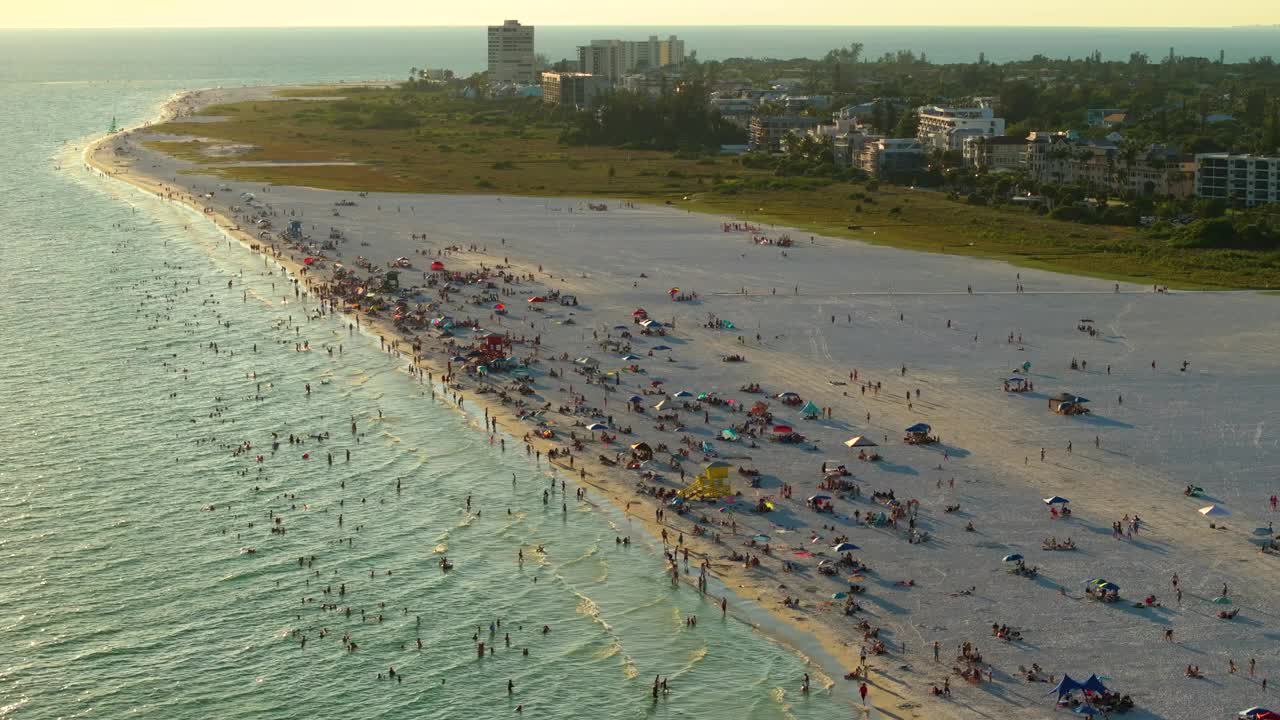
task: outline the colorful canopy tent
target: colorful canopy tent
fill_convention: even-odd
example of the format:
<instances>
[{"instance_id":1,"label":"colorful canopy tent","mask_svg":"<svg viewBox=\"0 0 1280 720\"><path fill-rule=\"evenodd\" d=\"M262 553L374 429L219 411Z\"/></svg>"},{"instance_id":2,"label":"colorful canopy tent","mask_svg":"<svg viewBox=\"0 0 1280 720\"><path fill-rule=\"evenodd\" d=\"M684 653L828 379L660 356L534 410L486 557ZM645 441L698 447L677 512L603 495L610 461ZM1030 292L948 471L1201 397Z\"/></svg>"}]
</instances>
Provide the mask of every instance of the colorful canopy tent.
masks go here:
<instances>
[{"instance_id":1,"label":"colorful canopy tent","mask_svg":"<svg viewBox=\"0 0 1280 720\"><path fill-rule=\"evenodd\" d=\"M685 488L678 492L680 496L690 500L714 500L732 495L729 480L729 473L733 466L729 463L722 461L714 461L704 466L703 471Z\"/></svg>"},{"instance_id":2,"label":"colorful canopy tent","mask_svg":"<svg viewBox=\"0 0 1280 720\"><path fill-rule=\"evenodd\" d=\"M848 447L852 448L857 447L878 447L877 443L863 436L856 436L843 443Z\"/></svg>"},{"instance_id":3,"label":"colorful canopy tent","mask_svg":"<svg viewBox=\"0 0 1280 720\"><path fill-rule=\"evenodd\" d=\"M1082 685L1068 675L1064 674L1059 682L1048 694L1056 694L1059 700L1072 692L1082 689Z\"/></svg>"},{"instance_id":4,"label":"colorful canopy tent","mask_svg":"<svg viewBox=\"0 0 1280 720\"><path fill-rule=\"evenodd\" d=\"M1198 512L1207 517L1221 517L1230 515L1229 511L1217 505L1210 505L1199 509Z\"/></svg>"},{"instance_id":5,"label":"colorful canopy tent","mask_svg":"<svg viewBox=\"0 0 1280 720\"><path fill-rule=\"evenodd\" d=\"M811 401L808 401L801 410L802 414L807 418L814 418L821 414L821 408Z\"/></svg>"},{"instance_id":6,"label":"colorful canopy tent","mask_svg":"<svg viewBox=\"0 0 1280 720\"><path fill-rule=\"evenodd\" d=\"M1067 504L1070 502L1066 497L1055 495L1047 498L1044 498L1043 502L1047 505L1063 504Z\"/></svg>"}]
</instances>

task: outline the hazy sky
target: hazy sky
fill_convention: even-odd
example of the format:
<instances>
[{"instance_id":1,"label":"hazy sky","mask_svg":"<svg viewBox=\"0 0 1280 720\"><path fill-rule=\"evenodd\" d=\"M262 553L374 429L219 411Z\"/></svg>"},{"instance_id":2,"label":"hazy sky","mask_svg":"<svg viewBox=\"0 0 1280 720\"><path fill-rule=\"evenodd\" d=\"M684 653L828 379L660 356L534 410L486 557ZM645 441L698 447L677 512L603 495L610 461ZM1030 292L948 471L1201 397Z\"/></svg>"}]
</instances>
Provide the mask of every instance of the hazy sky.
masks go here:
<instances>
[{"instance_id":1,"label":"hazy sky","mask_svg":"<svg viewBox=\"0 0 1280 720\"><path fill-rule=\"evenodd\" d=\"M824 25L1131 26L1156 27L1273 24L1280 21L1274 0L1121 0L1078 0L1074 2L958 2L954 0L915 0L911 2L872 4L847 0L807 0L785 3L774 0L647 0L640 2L613 3L536 0L471 0L464 2L445 0L218 0L209 3L186 0L12 0L0 15L0 28L59 27L213 27L407 25L430 26L495 24L508 17L533 25Z\"/></svg>"}]
</instances>

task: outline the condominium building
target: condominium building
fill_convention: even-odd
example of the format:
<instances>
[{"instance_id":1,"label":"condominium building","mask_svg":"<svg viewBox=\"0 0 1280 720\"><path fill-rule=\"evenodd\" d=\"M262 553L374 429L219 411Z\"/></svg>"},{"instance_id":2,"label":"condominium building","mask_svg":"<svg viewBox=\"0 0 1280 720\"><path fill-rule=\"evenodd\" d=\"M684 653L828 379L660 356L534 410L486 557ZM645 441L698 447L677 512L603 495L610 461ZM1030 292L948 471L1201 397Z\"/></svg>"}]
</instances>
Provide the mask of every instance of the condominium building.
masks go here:
<instances>
[{"instance_id":1,"label":"condominium building","mask_svg":"<svg viewBox=\"0 0 1280 720\"><path fill-rule=\"evenodd\" d=\"M1023 168L1037 182L1064 185L1082 185L1105 190L1114 195L1130 193L1140 196L1160 196L1189 197L1195 189L1194 173L1189 160L1174 150L1161 145L1150 145L1134 155L1128 155L1111 142L1084 142L1073 133L1032 132L1026 141Z\"/></svg>"},{"instance_id":2,"label":"condominium building","mask_svg":"<svg viewBox=\"0 0 1280 720\"><path fill-rule=\"evenodd\" d=\"M615 83L623 76L650 69L682 65L685 59L684 42L673 35L664 40L652 35L645 41L627 41L615 39L594 40L588 45L578 47L579 71L603 76Z\"/></svg>"},{"instance_id":3,"label":"condominium building","mask_svg":"<svg viewBox=\"0 0 1280 720\"><path fill-rule=\"evenodd\" d=\"M488 79L494 83L507 83L530 84L535 82L535 70L534 27L521 25L517 20L507 20L500 26L488 26Z\"/></svg>"},{"instance_id":4,"label":"condominium building","mask_svg":"<svg viewBox=\"0 0 1280 720\"><path fill-rule=\"evenodd\" d=\"M916 138L884 138L866 139L858 155L858 166L869 174L877 178L900 176L920 171L925 167L926 158L923 146Z\"/></svg>"},{"instance_id":5,"label":"condominium building","mask_svg":"<svg viewBox=\"0 0 1280 720\"><path fill-rule=\"evenodd\" d=\"M1223 199L1231 206L1247 208L1262 204L1280 202L1280 156L1245 155L1222 153L1211 153L1195 155L1195 190L1197 197L1208 199Z\"/></svg>"},{"instance_id":6,"label":"condominium building","mask_svg":"<svg viewBox=\"0 0 1280 720\"><path fill-rule=\"evenodd\" d=\"M1025 163L1027 144L1025 139L1014 136L982 136L967 137L963 142L963 152L966 165L982 171L995 172L1022 169Z\"/></svg>"},{"instance_id":7,"label":"condominium building","mask_svg":"<svg viewBox=\"0 0 1280 720\"><path fill-rule=\"evenodd\" d=\"M923 147L947 150L962 150L964 138L980 136L991 137L1005 135L1005 120L994 116L994 110L990 107L957 108L934 106L922 106L917 109L918 122L917 137Z\"/></svg>"},{"instance_id":8,"label":"condominium building","mask_svg":"<svg viewBox=\"0 0 1280 720\"><path fill-rule=\"evenodd\" d=\"M594 104L596 97L610 88L610 83L606 78L588 73L547 71L541 74L542 94L544 103L552 105L570 105L578 107L590 107Z\"/></svg>"},{"instance_id":9,"label":"condominium building","mask_svg":"<svg viewBox=\"0 0 1280 720\"><path fill-rule=\"evenodd\" d=\"M794 132L801 135L817 127L820 121L815 117L795 115L774 115L768 116L756 115L751 118L748 128L750 149L771 152L778 152L785 137Z\"/></svg>"}]
</instances>

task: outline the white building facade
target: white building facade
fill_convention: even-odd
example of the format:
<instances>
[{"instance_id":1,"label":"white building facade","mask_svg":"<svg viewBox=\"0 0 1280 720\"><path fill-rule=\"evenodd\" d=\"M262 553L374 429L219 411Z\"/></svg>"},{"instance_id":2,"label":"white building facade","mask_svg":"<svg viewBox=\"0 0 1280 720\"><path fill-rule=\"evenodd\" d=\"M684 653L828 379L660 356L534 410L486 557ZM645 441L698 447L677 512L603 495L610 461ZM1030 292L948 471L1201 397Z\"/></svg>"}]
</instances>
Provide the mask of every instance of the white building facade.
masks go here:
<instances>
[{"instance_id":1,"label":"white building facade","mask_svg":"<svg viewBox=\"0 0 1280 720\"><path fill-rule=\"evenodd\" d=\"M628 41L616 39L594 40L588 45L578 47L579 71L606 77L616 83L622 76L646 70L681 66L685 60L684 42L673 35L663 40L653 35L643 41Z\"/></svg>"},{"instance_id":2,"label":"white building facade","mask_svg":"<svg viewBox=\"0 0 1280 720\"><path fill-rule=\"evenodd\" d=\"M1238 155L1223 153L1212 153L1195 155L1195 190L1197 197L1205 199L1221 199L1234 207L1252 207L1263 204L1280 202L1280 156Z\"/></svg>"},{"instance_id":3,"label":"white building facade","mask_svg":"<svg viewBox=\"0 0 1280 720\"><path fill-rule=\"evenodd\" d=\"M945 150L961 150L966 137L993 137L1005 135L1005 120L994 116L994 110L989 107L957 108L934 106L922 106L917 109L918 122L917 137L923 147Z\"/></svg>"},{"instance_id":4,"label":"white building facade","mask_svg":"<svg viewBox=\"0 0 1280 720\"><path fill-rule=\"evenodd\" d=\"M506 83L531 84L537 81L534 38L535 27L522 25L516 20L506 20L502 26L488 26L488 79L494 83Z\"/></svg>"}]
</instances>

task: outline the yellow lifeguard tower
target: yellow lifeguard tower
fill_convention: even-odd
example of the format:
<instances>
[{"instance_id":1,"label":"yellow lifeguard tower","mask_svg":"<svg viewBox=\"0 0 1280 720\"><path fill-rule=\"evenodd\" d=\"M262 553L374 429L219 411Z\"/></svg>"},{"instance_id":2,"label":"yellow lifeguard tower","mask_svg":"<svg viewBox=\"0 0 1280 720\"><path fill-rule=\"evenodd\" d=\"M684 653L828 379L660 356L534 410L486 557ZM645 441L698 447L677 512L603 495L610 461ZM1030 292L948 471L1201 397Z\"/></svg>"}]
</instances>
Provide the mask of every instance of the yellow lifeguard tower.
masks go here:
<instances>
[{"instance_id":1,"label":"yellow lifeguard tower","mask_svg":"<svg viewBox=\"0 0 1280 720\"><path fill-rule=\"evenodd\" d=\"M729 463L722 461L714 461L704 466L703 472L696 477L687 487L680 491L679 495L687 500L714 500L731 495L731 490L729 482L729 473L733 466Z\"/></svg>"}]
</instances>

